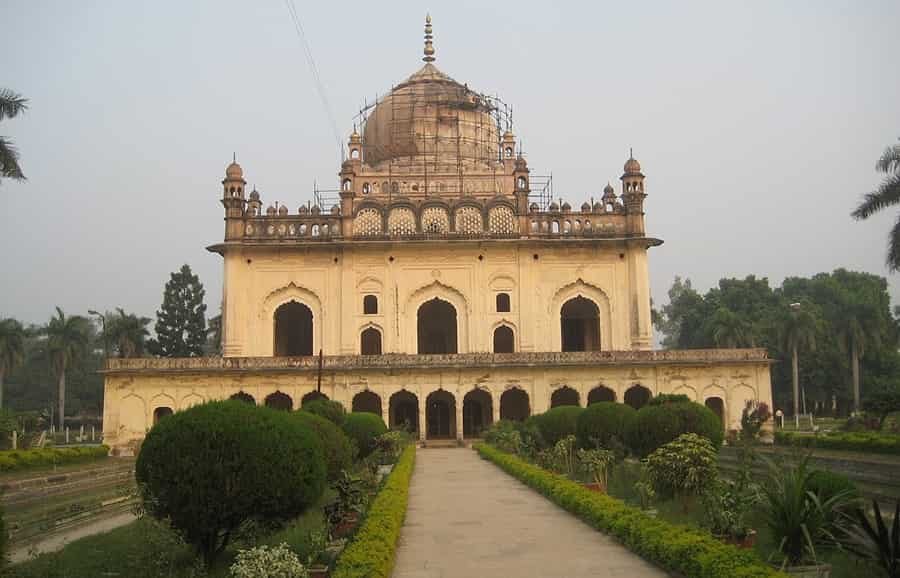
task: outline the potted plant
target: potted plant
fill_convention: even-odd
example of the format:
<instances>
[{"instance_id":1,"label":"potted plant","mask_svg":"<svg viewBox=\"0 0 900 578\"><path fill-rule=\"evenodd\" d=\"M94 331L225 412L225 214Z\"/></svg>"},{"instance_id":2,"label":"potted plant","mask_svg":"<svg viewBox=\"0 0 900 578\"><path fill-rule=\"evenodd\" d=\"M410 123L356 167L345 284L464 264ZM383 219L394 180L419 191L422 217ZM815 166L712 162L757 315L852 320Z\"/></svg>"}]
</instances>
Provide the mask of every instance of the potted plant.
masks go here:
<instances>
[{"instance_id":1,"label":"potted plant","mask_svg":"<svg viewBox=\"0 0 900 578\"><path fill-rule=\"evenodd\" d=\"M364 507L366 496L363 480L358 476L353 475L344 470L334 484L337 495L336 499L325 507L325 511L332 529L332 534L337 537L347 536L352 531L359 518L359 514Z\"/></svg>"},{"instance_id":2,"label":"potted plant","mask_svg":"<svg viewBox=\"0 0 900 578\"><path fill-rule=\"evenodd\" d=\"M822 498L810 489L810 479L812 472L808 467L809 454L796 465L780 465L767 460L769 470L766 482L761 487L761 500L766 523L776 540L776 549L769 558L780 558L776 565L788 574L805 578L830 578L831 566L818 561L817 550L836 544L835 535L839 513L847 509L852 502L849 492L843 491Z\"/></svg>"},{"instance_id":3,"label":"potted plant","mask_svg":"<svg viewBox=\"0 0 900 578\"><path fill-rule=\"evenodd\" d=\"M605 493L607 489L609 470L615 462L616 457L614 452L601 448L596 449L581 449L577 451L577 457L582 467L593 479L593 483L583 484L587 489L598 492Z\"/></svg>"},{"instance_id":4,"label":"potted plant","mask_svg":"<svg viewBox=\"0 0 900 578\"><path fill-rule=\"evenodd\" d=\"M685 513L689 512L690 500L703 493L717 480L717 455L713 444L706 438L693 433L686 433L653 451L646 459L644 466L647 478L655 491L663 496L670 496L679 500Z\"/></svg>"},{"instance_id":5,"label":"potted plant","mask_svg":"<svg viewBox=\"0 0 900 578\"><path fill-rule=\"evenodd\" d=\"M309 534L308 540L310 552L307 564L307 571L310 578L328 578L329 572L329 562L326 554L327 534L321 530L312 530Z\"/></svg>"},{"instance_id":6,"label":"potted plant","mask_svg":"<svg viewBox=\"0 0 900 578\"><path fill-rule=\"evenodd\" d=\"M748 549L754 547L756 540L756 531L748 526L747 517L758 498L755 488L746 485L742 486L736 481L725 480L716 482L702 497L705 516L705 523L713 535L726 542L742 548Z\"/></svg>"}]
</instances>

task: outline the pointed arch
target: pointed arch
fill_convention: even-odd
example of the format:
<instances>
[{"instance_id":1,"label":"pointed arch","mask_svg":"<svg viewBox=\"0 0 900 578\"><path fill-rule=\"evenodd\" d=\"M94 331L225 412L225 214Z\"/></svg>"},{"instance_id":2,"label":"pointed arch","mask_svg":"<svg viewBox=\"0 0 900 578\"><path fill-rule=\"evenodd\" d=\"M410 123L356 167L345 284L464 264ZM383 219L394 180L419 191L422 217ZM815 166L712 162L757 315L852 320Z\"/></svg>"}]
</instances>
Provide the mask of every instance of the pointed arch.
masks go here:
<instances>
[{"instance_id":1,"label":"pointed arch","mask_svg":"<svg viewBox=\"0 0 900 578\"><path fill-rule=\"evenodd\" d=\"M311 317L311 346L304 349L315 355L322 346L322 313L321 301L314 291L291 282L287 285L271 291L264 300L259 312L260 318L269 329L261 332L256 337L260 345L258 349L264 351L275 352L275 338L276 330L275 313L278 308L290 302L294 302L308 309Z\"/></svg>"},{"instance_id":2,"label":"pointed arch","mask_svg":"<svg viewBox=\"0 0 900 578\"><path fill-rule=\"evenodd\" d=\"M561 318L563 306L571 300L581 298L592 302L597 308L600 343L605 350L615 349L613 331L611 302L605 290L598 286L588 283L580 277L573 282L561 285L554 293L546 313L555 321L551 325L552 331L551 336L550 351L561 351L563 339Z\"/></svg>"},{"instance_id":3,"label":"pointed arch","mask_svg":"<svg viewBox=\"0 0 900 578\"><path fill-rule=\"evenodd\" d=\"M418 313L422 305L429 301L436 299L449 303L456 311L456 337L457 347L455 353L466 353L470 351L468 324L469 307L467 299L460 291L453 287L436 280L411 292L404 302L402 317L405 329L409 336L418 336ZM405 340L409 343L407 353L418 353L418 339L411 339Z\"/></svg>"},{"instance_id":4,"label":"pointed arch","mask_svg":"<svg viewBox=\"0 0 900 578\"><path fill-rule=\"evenodd\" d=\"M550 408L569 405L570 406L580 406L580 396L577 390L572 388L567 385L562 386L557 388L551 393Z\"/></svg>"},{"instance_id":5,"label":"pointed arch","mask_svg":"<svg viewBox=\"0 0 900 578\"><path fill-rule=\"evenodd\" d=\"M525 421L531 414L529 394L523 389L517 386L513 386L503 392L500 397L500 420Z\"/></svg>"},{"instance_id":6,"label":"pointed arch","mask_svg":"<svg viewBox=\"0 0 900 578\"><path fill-rule=\"evenodd\" d=\"M602 385L599 385L589 391L587 403L589 405L600 402L616 402L616 392L610 388Z\"/></svg>"}]
</instances>

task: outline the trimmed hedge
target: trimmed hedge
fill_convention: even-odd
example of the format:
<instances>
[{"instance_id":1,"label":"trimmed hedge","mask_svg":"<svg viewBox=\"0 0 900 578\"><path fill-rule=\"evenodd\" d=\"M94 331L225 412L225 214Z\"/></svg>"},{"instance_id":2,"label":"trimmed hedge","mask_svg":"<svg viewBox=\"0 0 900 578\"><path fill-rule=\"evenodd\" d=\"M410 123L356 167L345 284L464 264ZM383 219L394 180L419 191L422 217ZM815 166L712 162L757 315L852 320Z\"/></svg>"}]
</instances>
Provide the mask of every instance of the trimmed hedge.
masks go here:
<instances>
[{"instance_id":1,"label":"trimmed hedge","mask_svg":"<svg viewBox=\"0 0 900 578\"><path fill-rule=\"evenodd\" d=\"M330 400L323 398L319 398L310 401L302 405L301 409L308 412L327 419L339 427L343 426L347 414L343 405L339 402Z\"/></svg>"},{"instance_id":2,"label":"trimmed hedge","mask_svg":"<svg viewBox=\"0 0 900 578\"><path fill-rule=\"evenodd\" d=\"M614 536L632 551L670 572L674 572L688 578L786 578L786 576L765 563L750 551L742 550L719 541L708 533L692 527L673 524L649 516L642 511L607 495L590 491L580 484L542 469L486 444L482 443L474 445L480 455L596 529Z\"/></svg>"},{"instance_id":3,"label":"trimmed hedge","mask_svg":"<svg viewBox=\"0 0 900 578\"><path fill-rule=\"evenodd\" d=\"M594 448L597 442L603 447L609 449L615 444L614 439L624 446L626 439L626 433L631 422L635 418L636 412L632 407L624 403L608 402L598 402L588 406L577 418L577 429L576 434L579 447L586 448Z\"/></svg>"},{"instance_id":4,"label":"trimmed hedge","mask_svg":"<svg viewBox=\"0 0 900 578\"><path fill-rule=\"evenodd\" d=\"M628 447L636 454L643 457L660 447L676 439L684 433L695 433L709 439L717 450L722 445L724 434L721 420L712 410L696 402L676 400L671 402L665 400L661 403L646 405L637 411L635 418L630 423L627 438Z\"/></svg>"},{"instance_id":5,"label":"trimmed hedge","mask_svg":"<svg viewBox=\"0 0 900 578\"><path fill-rule=\"evenodd\" d=\"M409 444L404 450L380 492L376 497L367 513L365 520L354 539L342 552L331 575L332 578L389 578L393 569L396 547L407 509L409 484L413 469L415 457L415 444Z\"/></svg>"},{"instance_id":6,"label":"trimmed hedge","mask_svg":"<svg viewBox=\"0 0 900 578\"><path fill-rule=\"evenodd\" d=\"M349 439L345 434L342 429L327 419L304 410L299 410L290 414L299 422L313 431L318 437L322 446L326 467L327 481L335 481L340 477L342 470L349 470L352 464L352 447Z\"/></svg>"},{"instance_id":7,"label":"trimmed hedge","mask_svg":"<svg viewBox=\"0 0 900 578\"><path fill-rule=\"evenodd\" d=\"M69 464L96 460L106 458L109 454L109 449L106 445L96 446L60 447L36 449L0 451L0 473L26 470L45 466Z\"/></svg>"},{"instance_id":8,"label":"trimmed hedge","mask_svg":"<svg viewBox=\"0 0 900 578\"><path fill-rule=\"evenodd\" d=\"M354 412L347 415L343 425L343 431L356 445L360 458L365 458L374 450L375 438L387 432L387 428L383 420L380 416L366 412Z\"/></svg>"},{"instance_id":9,"label":"trimmed hedge","mask_svg":"<svg viewBox=\"0 0 900 578\"><path fill-rule=\"evenodd\" d=\"M853 451L863 453L876 453L896 455L900 455L900 436L873 432L853 432L812 435L805 435L794 432L776 431L774 435L775 443L779 445L791 445L803 447L813 447L823 449Z\"/></svg>"},{"instance_id":10,"label":"trimmed hedge","mask_svg":"<svg viewBox=\"0 0 900 578\"><path fill-rule=\"evenodd\" d=\"M543 441L548 447L552 447L561 439L569 435L576 435L577 421L579 417L585 410L578 406L558 406L543 413L532 416L529 421L535 424L541 435Z\"/></svg>"}]
</instances>

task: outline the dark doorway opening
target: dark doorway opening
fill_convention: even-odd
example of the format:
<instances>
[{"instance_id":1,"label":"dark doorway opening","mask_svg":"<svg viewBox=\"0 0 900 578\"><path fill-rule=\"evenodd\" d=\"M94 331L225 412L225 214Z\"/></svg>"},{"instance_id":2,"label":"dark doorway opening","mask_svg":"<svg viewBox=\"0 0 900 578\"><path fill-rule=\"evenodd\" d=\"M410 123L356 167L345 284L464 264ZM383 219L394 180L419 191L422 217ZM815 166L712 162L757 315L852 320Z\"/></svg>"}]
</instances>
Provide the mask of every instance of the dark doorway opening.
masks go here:
<instances>
[{"instance_id":1,"label":"dark doorway opening","mask_svg":"<svg viewBox=\"0 0 900 578\"><path fill-rule=\"evenodd\" d=\"M365 412L372 413L381 417L382 413L382 404L380 396L368 390L359 393L354 396L352 403L352 412Z\"/></svg>"},{"instance_id":2,"label":"dark doorway opening","mask_svg":"<svg viewBox=\"0 0 900 578\"><path fill-rule=\"evenodd\" d=\"M712 410L719 418L724 430L725 419L725 415L724 402L721 397L710 397L705 400L705 406Z\"/></svg>"},{"instance_id":3,"label":"dark doorway opening","mask_svg":"<svg viewBox=\"0 0 900 578\"><path fill-rule=\"evenodd\" d=\"M159 407L154 410L153 417L153 425L157 424L160 420L173 414L173 410L169 407Z\"/></svg>"},{"instance_id":4,"label":"dark doorway opening","mask_svg":"<svg viewBox=\"0 0 900 578\"><path fill-rule=\"evenodd\" d=\"M634 385L625 392L624 398L624 402L637 410L644 406L648 402L652 395L649 389L640 385Z\"/></svg>"},{"instance_id":5,"label":"dark doorway opening","mask_svg":"<svg viewBox=\"0 0 900 578\"><path fill-rule=\"evenodd\" d=\"M417 396L406 390L402 390L392 395L389 400L389 424L391 429L403 429L418 434L419 430L419 406Z\"/></svg>"},{"instance_id":6,"label":"dark doorway opening","mask_svg":"<svg viewBox=\"0 0 900 578\"><path fill-rule=\"evenodd\" d=\"M561 346L563 352L594 351L600 351L600 336L599 309L594 302L582 297L576 297L566 302L561 309Z\"/></svg>"},{"instance_id":7,"label":"dark doorway opening","mask_svg":"<svg viewBox=\"0 0 900 578\"><path fill-rule=\"evenodd\" d=\"M371 327L364 330L361 334L361 355L380 355L382 352L382 338L381 333L377 328Z\"/></svg>"},{"instance_id":8,"label":"dark doorway opening","mask_svg":"<svg viewBox=\"0 0 900 578\"><path fill-rule=\"evenodd\" d=\"M252 395L242 391L241 391L229 397L229 399L234 400L241 401L255 406L256 402Z\"/></svg>"},{"instance_id":9,"label":"dark doorway opening","mask_svg":"<svg viewBox=\"0 0 900 578\"><path fill-rule=\"evenodd\" d=\"M454 354L458 352L457 337L457 311L450 303L437 298L435 298L419 306L417 320L418 354Z\"/></svg>"},{"instance_id":10,"label":"dark doorway opening","mask_svg":"<svg viewBox=\"0 0 900 578\"><path fill-rule=\"evenodd\" d=\"M509 326L501 325L494 330L493 339L493 349L494 353L510 353L514 352L514 335L513 331Z\"/></svg>"},{"instance_id":11,"label":"dark doorway opening","mask_svg":"<svg viewBox=\"0 0 900 578\"><path fill-rule=\"evenodd\" d=\"M274 343L274 356L308 356L313 354L313 318L311 310L306 306L295 301L290 301L277 308L275 312Z\"/></svg>"},{"instance_id":12,"label":"dark doorway opening","mask_svg":"<svg viewBox=\"0 0 900 578\"><path fill-rule=\"evenodd\" d=\"M516 387L508 390L503 393L500 398L500 419L504 420L523 421L530 416L530 406L528 394L523 390Z\"/></svg>"},{"instance_id":13,"label":"dark doorway opening","mask_svg":"<svg viewBox=\"0 0 900 578\"><path fill-rule=\"evenodd\" d=\"M613 390L604 386L599 386L589 391L588 401L588 405L600 402L616 402L616 395Z\"/></svg>"},{"instance_id":14,"label":"dark doorway opening","mask_svg":"<svg viewBox=\"0 0 900 578\"><path fill-rule=\"evenodd\" d=\"M493 420L493 405L491 395L486 391L480 389L476 389L466 394L463 401L463 434L465 438L476 437L480 437L485 430L490 426Z\"/></svg>"},{"instance_id":15,"label":"dark doorway opening","mask_svg":"<svg viewBox=\"0 0 900 578\"><path fill-rule=\"evenodd\" d=\"M551 408L562 406L579 406L579 395L577 391L567 386L563 386L552 393L551 398Z\"/></svg>"},{"instance_id":16,"label":"dark doorway opening","mask_svg":"<svg viewBox=\"0 0 900 578\"><path fill-rule=\"evenodd\" d=\"M440 390L430 394L427 398L426 414L428 438L452 438L456 436L455 412L456 412L455 400L452 394L444 390Z\"/></svg>"},{"instance_id":17,"label":"dark doorway opening","mask_svg":"<svg viewBox=\"0 0 900 578\"><path fill-rule=\"evenodd\" d=\"M293 408L293 403L291 397L284 393L279 391L276 391L265 398L265 405L270 408L286 411L291 411Z\"/></svg>"}]
</instances>

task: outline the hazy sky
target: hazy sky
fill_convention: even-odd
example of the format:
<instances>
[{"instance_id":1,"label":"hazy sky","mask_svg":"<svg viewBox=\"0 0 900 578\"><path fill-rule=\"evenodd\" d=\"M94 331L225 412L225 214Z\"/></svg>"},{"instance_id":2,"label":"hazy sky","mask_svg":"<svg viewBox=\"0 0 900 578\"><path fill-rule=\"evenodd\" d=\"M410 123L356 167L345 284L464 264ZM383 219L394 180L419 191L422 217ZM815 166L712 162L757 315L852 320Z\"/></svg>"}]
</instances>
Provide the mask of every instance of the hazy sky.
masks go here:
<instances>
[{"instance_id":1,"label":"hazy sky","mask_svg":"<svg viewBox=\"0 0 900 578\"><path fill-rule=\"evenodd\" d=\"M577 207L619 176L630 146L645 169L648 232L666 241L650 253L653 298L660 305L675 275L689 276L702 291L724 276L766 275L775 286L787 275L807 275L843 267L884 275L885 241L897 210L859 224L848 215L861 195L879 183L873 163L900 136L899 1L607 2L295 2L343 139L359 107L420 67L424 11L433 15L438 68L477 90L501 95L514 109L515 122L534 173L552 172L557 193ZM277 200L294 209L312 197L312 182L336 187L340 153L283 0L236 1L66 2L0 0L0 84L30 98L29 113L0 127L19 146L27 182L0 184L0 315L45 323L57 304L71 314L118 306L152 317L170 272L189 262L205 284L210 315L218 311L222 274L221 257L204 249L224 237L220 182L234 150L250 184L257 184L266 205ZM900 296L897 275L888 277L895 302Z\"/></svg>"}]
</instances>

